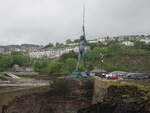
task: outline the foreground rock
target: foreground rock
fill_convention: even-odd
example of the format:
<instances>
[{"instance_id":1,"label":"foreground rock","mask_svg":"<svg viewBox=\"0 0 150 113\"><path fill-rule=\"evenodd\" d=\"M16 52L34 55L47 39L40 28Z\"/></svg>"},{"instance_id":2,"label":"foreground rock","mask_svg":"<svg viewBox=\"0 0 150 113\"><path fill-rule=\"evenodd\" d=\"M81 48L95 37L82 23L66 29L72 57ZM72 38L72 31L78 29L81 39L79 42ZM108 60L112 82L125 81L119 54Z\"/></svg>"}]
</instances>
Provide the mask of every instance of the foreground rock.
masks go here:
<instances>
[{"instance_id":1,"label":"foreground rock","mask_svg":"<svg viewBox=\"0 0 150 113\"><path fill-rule=\"evenodd\" d=\"M26 95L16 98L11 102L7 105L4 105L2 109L2 113L77 113L78 110L82 108L90 106L92 102L93 88L93 84L92 80L84 79L62 79L54 81L54 83L50 88L51 90L47 92L39 93L34 93Z\"/></svg>"},{"instance_id":2,"label":"foreground rock","mask_svg":"<svg viewBox=\"0 0 150 113\"><path fill-rule=\"evenodd\" d=\"M79 110L78 113L150 113L150 92L143 90L138 89L136 86L110 86L107 91L106 95L105 96L101 102L86 108L82 109Z\"/></svg>"}]
</instances>

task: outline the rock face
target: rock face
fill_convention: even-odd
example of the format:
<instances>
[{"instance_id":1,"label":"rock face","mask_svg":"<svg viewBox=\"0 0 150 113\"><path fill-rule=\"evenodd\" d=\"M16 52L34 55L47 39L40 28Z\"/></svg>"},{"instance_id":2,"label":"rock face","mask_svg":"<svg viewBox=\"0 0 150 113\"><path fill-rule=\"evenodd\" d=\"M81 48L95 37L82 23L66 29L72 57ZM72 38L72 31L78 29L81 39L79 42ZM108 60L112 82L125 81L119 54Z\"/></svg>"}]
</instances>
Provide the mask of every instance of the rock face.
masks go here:
<instances>
[{"instance_id":1,"label":"rock face","mask_svg":"<svg viewBox=\"0 0 150 113\"><path fill-rule=\"evenodd\" d=\"M90 106L92 102L93 88L93 82L88 80L74 79L76 80L68 79L61 79L63 80L58 80L51 86L51 90L47 92L37 93L28 94L20 97L16 98L6 106L3 106L3 112L1 113L77 113L78 110L82 108Z\"/></svg>"},{"instance_id":2,"label":"rock face","mask_svg":"<svg viewBox=\"0 0 150 113\"><path fill-rule=\"evenodd\" d=\"M102 102L99 103L83 109L81 109L77 112L79 113L150 113L150 99L148 95L148 92L143 90L138 89L136 86L110 86L107 91L107 93L105 97L104 97Z\"/></svg>"},{"instance_id":3,"label":"rock face","mask_svg":"<svg viewBox=\"0 0 150 113\"><path fill-rule=\"evenodd\" d=\"M58 98L54 97L48 98L49 97L43 95L43 94L41 95L33 94L31 95L27 95L20 98L17 98L8 106L7 107L6 113L75 113L82 105L82 107L86 107L86 106L88 102L89 101L82 100L78 100L71 98L69 100L68 96L65 100L65 98L56 97Z\"/></svg>"},{"instance_id":4,"label":"rock face","mask_svg":"<svg viewBox=\"0 0 150 113\"><path fill-rule=\"evenodd\" d=\"M42 92L38 92L34 93L26 94L20 97L15 98L15 99L6 105L5 104L2 108L2 113L150 113L150 92L145 90L142 90L135 86L120 85L120 86L113 85L110 82L96 79L94 84L93 80L83 79L77 79L67 78L65 79L58 79L54 81L53 86L52 84L49 90L50 91ZM92 100L94 104L92 106Z\"/></svg>"}]
</instances>

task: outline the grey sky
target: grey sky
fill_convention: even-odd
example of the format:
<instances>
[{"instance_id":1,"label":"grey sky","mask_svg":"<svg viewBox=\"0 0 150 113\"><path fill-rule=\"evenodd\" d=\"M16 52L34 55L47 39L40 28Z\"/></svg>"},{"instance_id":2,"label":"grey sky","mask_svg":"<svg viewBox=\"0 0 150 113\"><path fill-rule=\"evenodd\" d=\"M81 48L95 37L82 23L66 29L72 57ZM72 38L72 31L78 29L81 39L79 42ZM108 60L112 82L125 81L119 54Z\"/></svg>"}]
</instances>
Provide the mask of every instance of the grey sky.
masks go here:
<instances>
[{"instance_id":1,"label":"grey sky","mask_svg":"<svg viewBox=\"0 0 150 113\"><path fill-rule=\"evenodd\" d=\"M74 39L78 38L82 32L81 28L82 22L82 7L84 2L86 2L86 26L87 38L90 39L103 36L107 36L135 34L150 34L150 0L0 0L0 45L13 44L31 43L38 44L46 44L50 42L62 42L69 38Z\"/></svg>"}]
</instances>

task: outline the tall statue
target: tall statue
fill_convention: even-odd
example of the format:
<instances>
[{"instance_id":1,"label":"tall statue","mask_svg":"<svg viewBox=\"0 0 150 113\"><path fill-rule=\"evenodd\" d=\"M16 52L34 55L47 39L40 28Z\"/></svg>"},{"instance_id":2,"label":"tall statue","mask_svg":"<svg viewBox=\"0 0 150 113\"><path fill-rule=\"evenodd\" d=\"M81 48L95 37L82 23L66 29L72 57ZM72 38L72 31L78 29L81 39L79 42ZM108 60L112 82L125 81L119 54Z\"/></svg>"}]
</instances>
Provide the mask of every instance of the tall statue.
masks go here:
<instances>
[{"instance_id":1,"label":"tall statue","mask_svg":"<svg viewBox=\"0 0 150 113\"><path fill-rule=\"evenodd\" d=\"M85 32L85 28L84 24L85 20L84 21L85 15L85 6L83 9L83 24L82 28L83 32L83 35L80 36L79 51L78 60L76 68L76 71L80 70L79 69L79 67L81 59L83 59L84 61L84 67L86 64L85 63L85 56L84 58L85 54L85 48L87 44L87 42Z\"/></svg>"},{"instance_id":2,"label":"tall statue","mask_svg":"<svg viewBox=\"0 0 150 113\"><path fill-rule=\"evenodd\" d=\"M79 68L81 61L82 60L84 64L83 64L85 68L86 69L87 69L86 65L86 61L85 52L87 46L87 42L85 32L84 20L85 16L85 7L84 5L83 12L83 26L82 27L83 33L80 37L79 50L78 59L75 72L71 72L70 75L71 77L82 78L87 78L92 76L92 74L87 70L86 70L82 72L80 72Z\"/></svg>"},{"instance_id":3,"label":"tall statue","mask_svg":"<svg viewBox=\"0 0 150 113\"><path fill-rule=\"evenodd\" d=\"M79 70L79 67L81 59L83 59L84 61L84 65L85 67L85 49L87 42L85 36L81 35L83 36L80 36L79 50L78 60L76 68L76 72L77 71Z\"/></svg>"}]
</instances>

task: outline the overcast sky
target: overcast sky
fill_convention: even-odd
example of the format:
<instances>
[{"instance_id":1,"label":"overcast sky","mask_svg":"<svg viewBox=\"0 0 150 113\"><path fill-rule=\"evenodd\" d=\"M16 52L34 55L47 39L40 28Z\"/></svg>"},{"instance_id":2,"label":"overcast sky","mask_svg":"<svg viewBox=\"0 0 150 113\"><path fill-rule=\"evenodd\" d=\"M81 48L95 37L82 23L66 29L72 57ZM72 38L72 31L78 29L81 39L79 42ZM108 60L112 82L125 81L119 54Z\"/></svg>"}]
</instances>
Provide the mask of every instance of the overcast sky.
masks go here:
<instances>
[{"instance_id":1,"label":"overcast sky","mask_svg":"<svg viewBox=\"0 0 150 113\"><path fill-rule=\"evenodd\" d=\"M150 34L150 0L0 0L0 45L17 44L29 43L38 44L47 44L50 42L63 42L67 39L78 39L82 32L81 25L82 27L82 8L84 1L86 4L86 29L87 39L93 39L97 37L106 36L128 35L133 34Z\"/></svg>"}]
</instances>

